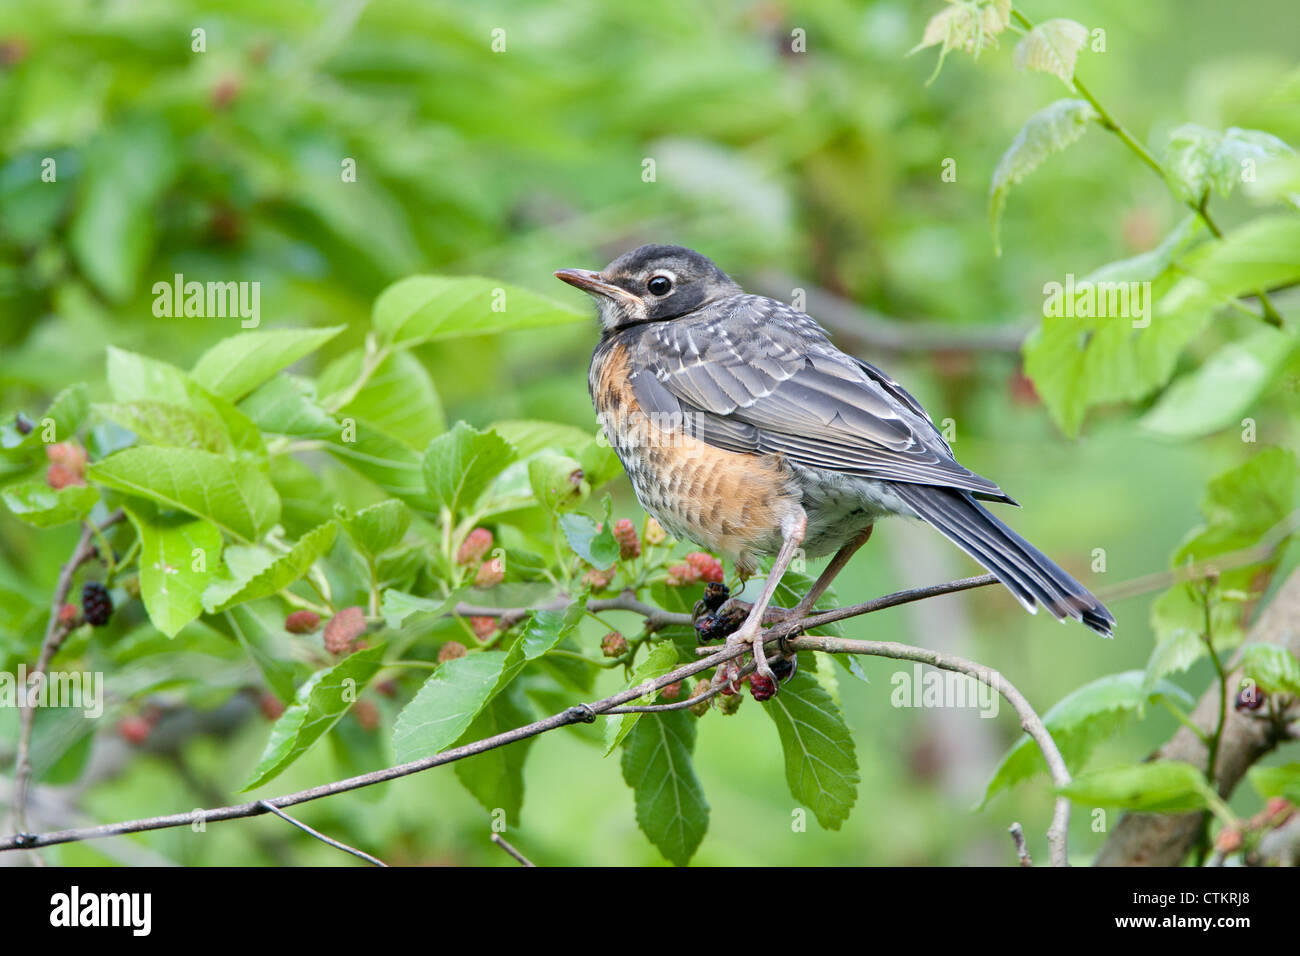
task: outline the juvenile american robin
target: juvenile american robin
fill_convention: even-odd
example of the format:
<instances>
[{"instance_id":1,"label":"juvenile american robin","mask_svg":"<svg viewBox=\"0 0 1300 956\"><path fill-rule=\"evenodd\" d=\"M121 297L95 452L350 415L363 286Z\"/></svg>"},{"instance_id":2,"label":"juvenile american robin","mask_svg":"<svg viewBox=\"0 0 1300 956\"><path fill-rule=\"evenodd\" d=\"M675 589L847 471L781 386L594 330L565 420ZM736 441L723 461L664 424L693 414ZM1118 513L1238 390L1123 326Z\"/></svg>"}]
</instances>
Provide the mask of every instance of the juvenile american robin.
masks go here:
<instances>
[{"instance_id":1,"label":"juvenile american robin","mask_svg":"<svg viewBox=\"0 0 1300 956\"><path fill-rule=\"evenodd\" d=\"M927 522L996 576L1031 614L1042 604L1059 620L1076 619L1103 636L1111 636L1115 619L1093 594L982 506L980 500L1016 504L997 484L961 466L919 402L883 371L836 348L815 320L781 301L746 293L708 258L688 248L648 244L616 258L601 272L565 268L554 275L595 298L602 331L589 368L589 387L602 427L624 466L641 505L673 534L730 559L743 580L755 574L761 556L775 555L773 566L744 622L728 641L752 645L757 671L773 679L762 645L762 620L781 578L800 547L809 558L835 553L831 563L793 611L796 618L807 612L884 515L906 515Z\"/></svg>"}]
</instances>

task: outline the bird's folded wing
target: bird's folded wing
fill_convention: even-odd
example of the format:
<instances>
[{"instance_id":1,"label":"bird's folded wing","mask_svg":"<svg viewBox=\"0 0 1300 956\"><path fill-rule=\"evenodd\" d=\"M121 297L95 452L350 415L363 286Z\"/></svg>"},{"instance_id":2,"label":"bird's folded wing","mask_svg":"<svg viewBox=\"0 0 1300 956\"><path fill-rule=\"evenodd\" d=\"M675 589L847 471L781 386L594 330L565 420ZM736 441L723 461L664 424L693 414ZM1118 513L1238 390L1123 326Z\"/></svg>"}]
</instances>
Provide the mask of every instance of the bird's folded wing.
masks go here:
<instances>
[{"instance_id":1,"label":"bird's folded wing","mask_svg":"<svg viewBox=\"0 0 1300 956\"><path fill-rule=\"evenodd\" d=\"M657 322L643 326L635 343L633 389L646 411L685 415L690 430L707 443L739 452L778 453L801 465L870 478L960 488L982 497L1010 501L996 484L963 468L918 402L884 373L835 349L811 318L776 301L756 296L738 296L716 305L710 319Z\"/></svg>"}]
</instances>

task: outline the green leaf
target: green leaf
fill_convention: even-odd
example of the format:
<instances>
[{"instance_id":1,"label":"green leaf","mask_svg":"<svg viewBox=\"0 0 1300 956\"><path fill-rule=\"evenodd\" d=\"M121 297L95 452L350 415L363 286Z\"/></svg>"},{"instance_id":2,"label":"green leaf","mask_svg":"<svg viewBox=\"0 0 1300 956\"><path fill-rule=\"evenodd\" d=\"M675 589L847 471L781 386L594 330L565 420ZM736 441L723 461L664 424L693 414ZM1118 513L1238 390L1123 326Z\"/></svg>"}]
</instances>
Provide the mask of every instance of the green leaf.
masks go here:
<instances>
[{"instance_id":1,"label":"green leaf","mask_svg":"<svg viewBox=\"0 0 1300 956\"><path fill-rule=\"evenodd\" d=\"M99 500L99 493L95 488L83 485L72 485L56 490L42 481L30 481L9 486L3 489L2 496L5 504L13 515L25 522L41 529L82 520Z\"/></svg>"},{"instance_id":2,"label":"green leaf","mask_svg":"<svg viewBox=\"0 0 1300 956\"><path fill-rule=\"evenodd\" d=\"M598 529L596 520L584 514L571 513L560 516L560 525L572 550L585 561L594 567L602 570L610 567L618 560L620 552L619 543L614 539L608 520Z\"/></svg>"},{"instance_id":3,"label":"green leaf","mask_svg":"<svg viewBox=\"0 0 1300 956\"><path fill-rule=\"evenodd\" d=\"M1300 215L1276 215L1258 218L1225 234L1221 240L1204 244L1187 255L1182 263L1186 275L1169 290L1161 306L1167 311L1215 308L1245 293L1300 281Z\"/></svg>"},{"instance_id":4,"label":"green leaf","mask_svg":"<svg viewBox=\"0 0 1300 956\"><path fill-rule=\"evenodd\" d=\"M146 498L166 507L179 509L212 521L224 531L245 540L255 540L272 527L279 518L279 499L266 474L252 464L240 459L230 459L204 451L159 447L126 448L90 466L88 474L91 479L116 490Z\"/></svg>"},{"instance_id":5,"label":"green leaf","mask_svg":"<svg viewBox=\"0 0 1300 956\"><path fill-rule=\"evenodd\" d=\"M499 747L453 763L454 772L462 784L487 812L504 811L509 826L519 826L524 794L523 766L534 738L526 738L509 745ZM478 715L454 746L461 746L526 725L534 720L534 716L518 687L510 687L493 698Z\"/></svg>"},{"instance_id":6,"label":"green leaf","mask_svg":"<svg viewBox=\"0 0 1300 956\"><path fill-rule=\"evenodd\" d=\"M236 334L217 343L202 355L192 369L191 376L197 383L229 401L236 402L279 372L322 346L343 331L345 325L319 329L249 331Z\"/></svg>"},{"instance_id":7,"label":"green leaf","mask_svg":"<svg viewBox=\"0 0 1300 956\"><path fill-rule=\"evenodd\" d=\"M317 403L315 387L308 381L288 374L281 374L262 385L241 401L239 408L262 431L280 435L306 439L335 438L341 433L341 424Z\"/></svg>"},{"instance_id":8,"label":"green leaf","mask_svg":"<svg viewBox=\"0 0 1300 956\"><path fill-rule=\"evenodd\" d=\"M35 427L25 435L17 429L16 422L12 420L0 425L0 450L7 459L16 460L42 450L46 444L65 441L73 437L77 429L86 418L91 408L87 387L83 382L69 387L58 393L42 416L34 422Z\"/></svg>"},{"instance_id":9,"label":"green leaf","mask_svg":"<svg viewBox=\"0 0 1300 956\"><path fill-rule=\"evenodd\" d=\"M1284 156L1293 152L1287 144L1273 135L1264 132L1233 127L1221 133L1189 122L1173 130L1165 147L1161 159L1170 187L1181 200L1195 204L1212 188L1224 197L1228 196L1236 184L1243 182L1246 169Z\"/></svg>"},{"instance_id":10,"label":"green leaf","mask_svg":"<svg viewBox=\"0 0 1300 956\"><path fill-rule=\"evenodd\" d=\"M430 441L446 429L442 404L427 370L416 357L405 351L398 351L386 357L375 369L364 385L349 402L336 411L338 418L354 417L365 421L384 433L417 450L424 449ZM363 358L362 350L354 350L331 365L321 377L319 385L322 394L330 395L350 387L360 374Z\"/></svg>"},{"instance_id":11,"label":"green leaf","mask_svg":"<svg viewBox=\"0 0 1300 956\"><path fill-rule=\"evenodd\" d=\"M134 433L142 440L155 444L201 450L224 455L233 450L230 438L219 419L190 408L158 402L96 404L97 413Z\"/></svg>"},{"instance_id":12,"label":"green leaf","mask_svg":"<svg viewBox=\"0 0 1300 956\"><path fill-rule=\"evenodd\" d=\"M776 725L782 743L788 787L795 799L811 809L822 827L836 831L846 819L856 800L859 777L853 740L843 717L827 691L805 669L800 669L763 708Z\"/></svg>"},{"instance_id":13,"label":"green leaf","mask_svg":"<svg viewBox=\"0 0 1300 956\"><path fill-rule=\"evenodd\" d=\"M403 763L438 753L458 740L496 691L507 654L499 650L474 653L442 663L398 716L393 733L393 745L396 759Z\"/></svg>"},{"instance_id":14,"label":"green leaf","mask_svg":"<svg viewBox=\"0 0 1300 956\"><path fill-rule=\"evenodd\" d=\"M369 506L342 521L349 535L366 554L373 558L395 546L401 541L410 525L411 513L407 505L399 500L388 500Z\"/></svg>"},{"instance_id":15,"label":"green leaf","mask_svg":"<svg viewBox=\"0 0 1300 956\"><path fill-rule=\"evenodd\" d=\"M1190 588L1176 588L1169 591L1154 603L1151 611L1152 621L1156 623L1157 634L1166 634L1158 640L1148 660L1145 670L1144 686L1153 687L1161 678L1174 673L1182 673L1208 654L1208 648L1200 632L1185 625L1204 613L1198 608L1186 608L1181 605L1185 601L1196 602Z\"/></svg>"},{"instance_id":16,"label":"green leaf","mask_svg":"<svg viewBox=\"0 0 1300 956\"><path fill-rule=\"evenodd\" d=\"M1052 737L1068 767L1077 769L1084 766L1098 745L1124 728L1131 720L1142 716L1148 704L1165 697L1187 709L1195 704L1191 697L1174 685L1160 680L1153 689L1147 686L1144 671L1131 670L1102 677L1078 688L1063 698L1043 716L1044 725ZM1005 756L991 778L980 806L985 806L997 794L1036 774L1048 772L1039 745L1025 733Z\"/></svg>"},{"instance_id":17,"label":"green leaf","mask_svg":"<svg viewBox=\"0 0 1300 956\"><path fill-rule=\"evenodd\" d=\"M671 711L651 715L636 724L628 736L621 758L622 773L625 781L634 790L638 826L666 859L678 866L686 866L703 840L709 821L709 807L693 767L692 754L696 740L697 719L687 711Z\"/></svg>"},{"instance_id":18,"label":"green leaf","mask_svg":"<svg viewBox=\"0 0 1300 956\"><path fill-rule=\"evenodd\" d=\"M1207 809L1215 800L1201 772L1189 764L1175 761L1154 761L1149 763L1105 768L1080 775L1058 792L1075 802L1087 806L1107 806L1145 812L1181 812Z\"/></svg>"},{"instance_id":19,"label":"green leaf","mask_svg":"<svg viewBox=\"0 0 1300 956\"><path fill-rule=\"evenodd\" d=\"M521 458L526 458L544 449L559 451L574 455L593 440L592 432L570 425L538 420L504 420L492 423L490 430L498 434L516 449Z\"/></svg>"},{"instance_id":20,"label":"green leaf","mask_svg":"<svg viewBox=\"0 0 1300 956\"><path fill-rule=\"evenodd\" d=\"M1300 660L1287 648L1272 644L1253 644L1244 651L1242 663L1243 677L1254 681L1259 688L1268 693L1283 693L1300 697Z\"/></svg>"},{"instance_id":21,"label":"green leaf","mask_svg":"<svg viewBox=\"0 0 1300 956\"><path fill-rule=\"evenodd\" d=\"M140 539L139 578L141 597L153 625L170 638L202 613L201 595L214 574L220 558L223 541L220 530L211 521L186 514L161 512L146 502L124 508Z\"/></svg>"},{"instance_id":22,"label":"green leaf","mask_svg":"<svg viewBox=\"0 0 1300 956\"><path fill-rule=\"evenodd\" d=\"M458 422L451 430L430 442L424 456L424 472L426 488L431 498L454 515L472 505L496 476L516 458L515 449L493 432L481 432L463 422Z\"/></svg>"},{"instance_id":23,"label":"green leaf","mask_svg":"<svg viewBox=\"0 0 1300 956\"><path fill-rule=\"evenodd\" d=\"M941 45L939 60L933 73L927 81L927 86L938 76L947 54L954 49L963 49L977 56L984 47L996 45L996 36L1009 26L1012 9L1012 0L949 0L949 5L930 18L925 29L921 42L909 52L909 56L930 46Z\"/></svg>"},{"instance_id":24,"label":"green leaf","mask_svg":"<svg viewBox=\"0 0 1300 956\"><path fill-rule=\"evenodd\" d=\"M1272 327L1262 327L1243 340L1228 343L1218 350L1195 371L1177 380L1166 390L1157 403L1140 421L1141 427L1163 438L1186 440L1204 436L1230 426L1238 426L1243 416L1275 379L1279 371L1297 349L1297 336Z\"/></svg>"},{"instance_id":25,"label":"green leaf","mask_svg":"<svg viewBox=\"0 0 1300 956\"><path fill-rule=\"evenodd\" d=\"M223 613L224 624L254 662L273 693L286 704L292 701L295 695L295 668L290 653L289 643L281 627L273 629L259 612L249 605L238 605Z\"/></svg>"},{"instance_id":26,"label":"green leaf","mask_svg":"<svg viewBox=\"0 0 1300 956\"><path fill-rule=\"evenodd\" d=\"M590 493L590 487L580 462L573 458L544 450L528 460L528 479L535 497L548 511L557 512L570 510L580 505Z\"/></svg>"},{"instance_id":27,"label":"green leaf","mask_svg":"<svg viewBox=\"0 0 1300 956\"><path fill-rule=\"evenodd\" d=\"M175 173L175 147L166 128L160 124L135 122L128 125L114 125L92 142L83 159L80 205L69 230L68 245L81 270L108 299L121 304L134 292L141 272L152 253L158 218L154 208Z\"/></svg>"},{"instance_id":28,"label":"green leaf","mask_svg":"<svg viewBox=\"0 0 1300 956\"><path fill-rule=\"evenodd\" d=\"M400 628L408 619L417 614L424 616L440 616L448 613L464 596L459 590L441 599L427 599L392 588L384 591L381 601L381 613L387 626L394 629Z\"/></svg>"},{"instance_id":29,"label":"green leaf","mask_svg":"<svg viewBox=\"0 0 1300 956\"><path fill-rule=\"evenodd\" d=\"M426 491L422 457L418 452L362 421L356 421L354 437L346 429L334 437L327 449L336 458L370 480L387 495L400 498L419 514L432 519L438 519L438 504Z\"/></svg>"},{"instance_id":30,"label":"green leaf","mask_svg":"<svg viewBox=\"0 0 1300 956\"><path fill-rule=\"evenodd\" d=\"M1162 294L1176 282L1175 258L1200 232L1199 220L1189 216L1153 251L1104 266L1076 284L1073 299L1068 285L1050 284L1043 289L1052 296L1045 305L1043 322L1024 345L1025 369L1055 421L1066 435L1075 436L1090 406L1141 399L1171 378L1182 349L1201 332L1212 316L1213 306L1203 301L1184 301L1175 310ZM1140 297L1142 310L1135 309L1129 293Z\"/></svg>"},{"instance_id":31,"label":"green leaf","mask_svg":"<svg viewBox=\"0 0 1300 956\"><path fill-rule=\"evenodd\" d=\"M993 174L990 189L990 220L995 250L1000 256L999 226L1007 195L1011 187L1019 182L1050 156L1061 151L1082 137L1090 122L1100 119L1097 113L1085 100L1065 99L1055 102L1032 116L1021 129L999 162Z\"/></svg>"},{"instance_id":32,"label":"green leaf","mask_svg":"<svg viewBox=\"0 0 1300 956\"><path fill-rule=\"evenodd\" d=\"M246 579L236 575L214 579L202 595L204 609L211 613L217 613L239 604L276 594L304 576L313 564L328 552L334 542L338 525L331 521L314 529L302 537L291 549Z\"/></svg>"},{"instance_id":33,"label":"green leaf","mask_svg":"<svg viewBox=\"0 0 1300 956\"><path fill-rule=\"evenodd\" d=\"M529 661L537 660L570 636L584 617L587 600L585 594L562 610L545 609L532 612L524 623L521 634L510 647L496 690L501 691L512 681Z\"/></svg>"},{"instance_id":34,"label":"green leaf","mask_svg":"<svg viewBox=\"0 0 1300 956\"><path fill-rule=\"evenodd\" d=\"M1262 798L1283 797L1294 803L1300 803L1300 761L1277 766L1254 766L1247 773L1252 785Z\"/></svg>"},{"instance_id":35,"label":"green leaf","mask_svg":"<svg viewBox=\"0 0 1300 956\"><path fill-rule=\"evenodd\" d=\"M1220 474L1210 482L1200 507L1206 521L1187 535L1170 564L1174 569L1258 544L1262 536L1276 528L1295 508L1300 467L1293 452L1279 448L1265 448L1241 465ZM1273 557L1250 565L1220 571L1217 586L1211 591L1211 627L1216 649L1230 646L1242 637L1240 605L1236 602L1223 600L1225 592L1242 591L1254 596L1266 585L1278 562L1279 552L1275 551ZM1192 582L1180 582L1152 603L1151 622L1161 644L1186 633L1204 635L1204 602Z\"/></svg>"},{"instance_id":36,"label":"green leaf","mask_svg":"<svg viewBox=\"0 0 1300 956\"><path fill-rule=\"evenodd\" d=\"M662 641L654 646L634 671L628 685L628 689L636 688L653 681L676 668L678 664L677 649L671 641ZM643 715L637 713L618 715L607 719L604 726L605 756L609 755L629 734ZM627 704L636 705L646 703L644 694Z\"/></svg>"},{"instance_id":37,"label":"green leaf","mask_svg":"<svg viewBox=\"0 0 1300 956\"><path fill-rule=\"evenodd\" d=\"M275 777L296 760L318 739L326 733L348 710L364 688L381 668L385 645L379 644L354 653L333 666L316 672L298 689L294 702L275 723L261 758L250 779L240 790L247 791L262 785Z\"/></svg>"},{"instance_id":38,"label":"green leaf","mask_svg":"<svg viewBox=\"0 0 1300 956\"><path fill-rule=\"evenodd\" d=\"M531 292L485 278L473 277L416 276L402 280L384 290L376 300L372 318L374 327L383 342L400 347L408 347L438 339L558 325L589 319L585 311L555 302Z\"/></svg>"},{"instance_id":39,"label":"green leaf","mask_svg":"<svg viewBox=\"0 0 1300 956\"><path fill-rule=\"evenodd\" d=\"M1078 54L1088 39L1088 29L1076 21L1062 17L1045 21L1037 25L1022 38L1014 50L1013 61L1018 69L1050 73L1059 77L1069 88L1073 89L1073 76Z\"/></svg>"}]
</instances>

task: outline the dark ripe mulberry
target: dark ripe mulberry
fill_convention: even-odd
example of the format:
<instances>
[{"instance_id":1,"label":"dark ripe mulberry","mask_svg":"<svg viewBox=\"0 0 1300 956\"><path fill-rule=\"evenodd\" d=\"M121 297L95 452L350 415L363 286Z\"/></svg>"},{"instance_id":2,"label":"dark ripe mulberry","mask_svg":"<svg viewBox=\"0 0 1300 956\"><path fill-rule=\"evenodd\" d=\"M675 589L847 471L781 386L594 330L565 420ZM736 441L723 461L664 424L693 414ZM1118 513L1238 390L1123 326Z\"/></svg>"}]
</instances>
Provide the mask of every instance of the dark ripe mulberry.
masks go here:
<instances>
[{"instance_id":1,"label":"dark ripe mulberry","mask_svg":"<svg viewBox=\"0 0 1300 956\"><path fill-rule=\"evenodd\" d=\"M797 658L786 658L782 657L770 662L769 666L779 681L783 683L789 680L795 673L797 669Z\"/></svg>"},{"instance_id":2,"label":"dark ripe mulberry","mask_svg":"<svg viewBox=\"0 0 1300 956\"><path fill-rule=\"evenodd\" d=\"M1262 690L1253 685L1243 688L1238 694L1235 701L1235 709L1239 711L1256 711L1263 706L1266 696Z\"/></svg>"},{"instance_id":3,"label":"dark ripe mulberry","mask_svg":"<svg viewBox=\"0 0 1300 956\"><path fill-rule=\"evenodd\" d=\"M18 432L23 435L28 435L34 430L34 423L24 414L20 412L16 414L15 425Z\"/></svg>"},{"instance_id":4,"label":"dark ripe mulberry","mask_svg":"<svg viewBox=\"0 0 1300 956\"><path fill-rule=\"evenodd\" d=\"M730 597L729 587L720 582L709 582L705 587L704 593L701 599L697 601L694 610L694 617L698 617L709 611L717 611Z\"/></svg>"},{"instance_id":5,"label":"dark ripe mulberry","mask_svg":"<svg viewBox=\"0 0 1300 956\"><path fill-rule=\"evenodd\" d=\"M749 679L749 683L752 695L756 701L767 701L776 695L776 682L758 673L752 673Z\"/></svg>"},{"instance_id":6,"label":"dark ripe mulberry","mask_svg":"<svg viewBox=\"0 0 1300 956\"><path fill-rule=\"evenodd\" d=\"M82 610L85 621L95 627L102 627L108 624L113 611L112 597L102 583L96 582L87 582L82 588Z\"/></svg>"},{"instance_id":7,"label":"dark ripe mulberry","mask_svg":"<svg viewBox=\"0 0 1300 956\"><path fill-rule=\"evenodd\" d=\"M703 644L722 639L726 636L724 620L714 613L707 612L696 617L694 624L698 643Z\"/></svg>"}]
</instances>

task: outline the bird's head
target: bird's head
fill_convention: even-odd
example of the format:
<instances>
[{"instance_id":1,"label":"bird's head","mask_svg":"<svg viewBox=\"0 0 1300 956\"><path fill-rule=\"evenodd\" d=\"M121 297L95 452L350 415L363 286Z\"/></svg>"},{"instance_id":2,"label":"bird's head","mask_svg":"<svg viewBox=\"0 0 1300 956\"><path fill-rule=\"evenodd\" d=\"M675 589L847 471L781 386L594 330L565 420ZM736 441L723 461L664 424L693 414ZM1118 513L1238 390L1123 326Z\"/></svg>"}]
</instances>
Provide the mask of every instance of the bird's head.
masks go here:
<instances>
[{"instance_id":1,"label":"bird's head","mask_svg":"<svg viewBox=\"0 0 1300 956\"><path fill-rule=\"evenodd\" d=\"M704 255L684 247L664 245L644 245L615 259L600 272L577 269L562 269L554 273L557 278L590 294L596 301L603 331L610 332L631 324L672 319L691 312L709 302L741 292L741 288Z\"/></svg>"}]
</instances>

